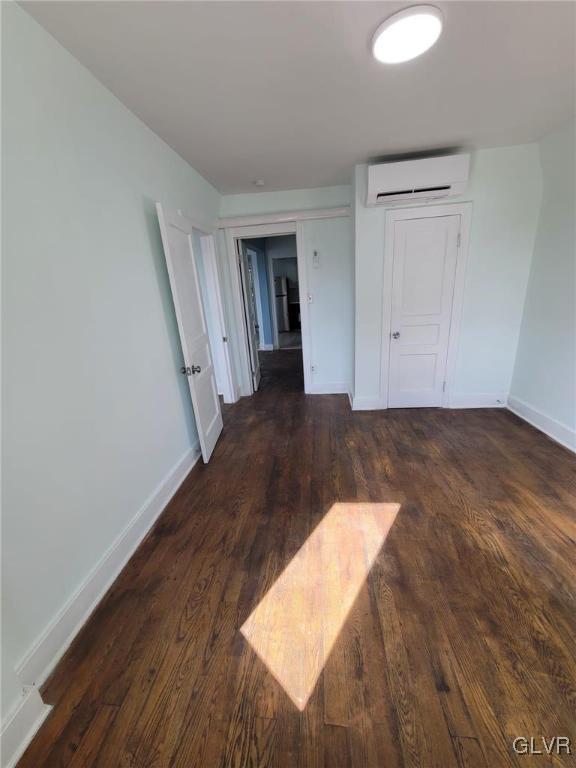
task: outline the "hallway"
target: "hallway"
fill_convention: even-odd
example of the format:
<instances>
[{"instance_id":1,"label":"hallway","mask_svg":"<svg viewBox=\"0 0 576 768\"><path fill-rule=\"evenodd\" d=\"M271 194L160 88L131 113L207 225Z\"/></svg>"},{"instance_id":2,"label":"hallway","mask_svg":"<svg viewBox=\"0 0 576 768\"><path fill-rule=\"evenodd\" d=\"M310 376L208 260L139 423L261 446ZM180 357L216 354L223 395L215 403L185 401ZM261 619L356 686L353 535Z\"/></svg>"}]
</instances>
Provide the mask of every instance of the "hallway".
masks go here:
<instances>
[{"instance_id":1,"label":"hallway","mask_svg":"<svg viewBox=\"0 0 576 768\"><path fill-rule=\"evenodd\" d=\"M267 766L271 768L392 768L396 766L507 766L526 763L510 749L514 737L527 734L573 734L576 666L570 638L574 628L574 459L570 454L504 410L404 410L352 413L345 395L307 396L302 391L300 352L264 353L261 388L255 396L226 407L224 432L208 465L197 464L153 529L84 628L44 688L42 697L55 708L18 765L22 768L69 766L188 768ZM253 651L254 632L274 622L286 632L298 631L298 653L282 656L283 670ZM306 542L310 542L307 557L293 560L305 569L294 598L285 570ZM292 680L309 697L301 710L290 688ZM358 542L373 549L365 564L354 548ZM338 532L326 530L334 509L339 510ZM339 611L339 623L330 627L331 647L327 648L327 621ZM257 626L257 606L267 613L263 625ZM261 601L278 593L273 607ZM315 638L314 648L306 647L306 636ZM343 595L353 579L357 590ZM287 645L279 632L273 642ZM313 566L316 551L323 568Z\"/></svg>"}]
</instances>

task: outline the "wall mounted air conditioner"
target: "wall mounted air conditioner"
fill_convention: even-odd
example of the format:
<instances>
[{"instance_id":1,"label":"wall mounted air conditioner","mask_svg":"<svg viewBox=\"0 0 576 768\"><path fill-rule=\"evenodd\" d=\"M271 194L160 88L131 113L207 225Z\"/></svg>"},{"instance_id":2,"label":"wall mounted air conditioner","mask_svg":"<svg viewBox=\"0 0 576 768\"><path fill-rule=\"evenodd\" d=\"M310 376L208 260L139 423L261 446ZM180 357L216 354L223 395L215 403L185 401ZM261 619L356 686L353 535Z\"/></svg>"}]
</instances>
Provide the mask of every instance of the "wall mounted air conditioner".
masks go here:
<instances>
[{"instance_id":1,"label":"wall mounted air conditioner","mask_svg":"<svg viewBox=\"0 0 576 768\"><path fill-rule=\"evenodd\" d=\"M469 175L470 155L466 153L404 161L391 162L368 166L367 200L366 204L370 206L390 204L395 202L437 198L461 194L465 190Z\"/></svg>"}]
</instances>

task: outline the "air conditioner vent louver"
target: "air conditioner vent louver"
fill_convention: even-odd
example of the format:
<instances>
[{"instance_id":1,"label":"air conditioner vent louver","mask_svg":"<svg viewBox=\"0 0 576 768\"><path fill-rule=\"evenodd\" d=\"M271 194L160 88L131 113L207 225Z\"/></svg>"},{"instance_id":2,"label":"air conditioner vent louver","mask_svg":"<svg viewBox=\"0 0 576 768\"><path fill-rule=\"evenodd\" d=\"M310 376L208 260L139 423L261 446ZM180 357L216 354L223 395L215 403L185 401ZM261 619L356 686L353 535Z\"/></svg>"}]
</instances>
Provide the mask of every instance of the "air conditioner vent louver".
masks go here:
<instances>
[{"instance_id":1,"label":"air conditioner vent louver","mask_svg":"<svg viewBox=\"0 0 576 768\"><path fill-rule=\"evenodd\" d=\"M453 155L415 160L385 163L368 167L367 206L414 199L428 199L460 194L465 190L469 171L469 154L464 154Z\"/></svg>"},{"instance_id":2,"label":"air conditioner vent louver","mask_svg":"<svg viewBox=\"0 0 576 768\"><path fill-rule=\"evenodd\" d=\"M377 199L393 196L402 195L408 195L413 193L413 190L399 190L387 192L382 192L377 194Z\"/></svg>"},{"instance_id":3,"label":"air conditioner vent louver","mask_svg":"<svg viewBox=\"0 0 576 768\"><path fill-rule=\"evenodd\" d=\"M414 189L406 190L392 191L390 192L378 193L377 198L378 199L392 196L403 195L417 194L429 192L433 192L449 190L451 189L451 185L441 185L443 186L427 187L423 187Z\"/></svg>"}]
</instances>

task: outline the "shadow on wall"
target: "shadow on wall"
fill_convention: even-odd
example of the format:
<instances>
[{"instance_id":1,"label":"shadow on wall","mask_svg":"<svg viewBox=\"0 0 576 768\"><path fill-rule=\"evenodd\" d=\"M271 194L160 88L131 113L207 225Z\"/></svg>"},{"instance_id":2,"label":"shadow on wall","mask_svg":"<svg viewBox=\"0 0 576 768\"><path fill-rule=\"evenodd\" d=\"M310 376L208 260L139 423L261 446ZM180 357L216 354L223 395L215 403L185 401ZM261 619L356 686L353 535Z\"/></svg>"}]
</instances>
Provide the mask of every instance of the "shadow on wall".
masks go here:
<instances>
[{"instance_id":1,"label":"shadow on wall","mask_svg":"<svg viewBox=\"0 0 576 768\"><path fill-rule=\"evenodd\" d=\"M192 408L190 394L187 379L178 372L183 364L183 359L174 307L157 214L154 201L143 197L143 207L146 227L150 240L151 250L154 256L154 268L157 278L167 335L170 345L171 356L174 364L173 375L177 377L178 386L188 437L192 447L199 445L198 434Z\"/></svg>"}]
</instances>

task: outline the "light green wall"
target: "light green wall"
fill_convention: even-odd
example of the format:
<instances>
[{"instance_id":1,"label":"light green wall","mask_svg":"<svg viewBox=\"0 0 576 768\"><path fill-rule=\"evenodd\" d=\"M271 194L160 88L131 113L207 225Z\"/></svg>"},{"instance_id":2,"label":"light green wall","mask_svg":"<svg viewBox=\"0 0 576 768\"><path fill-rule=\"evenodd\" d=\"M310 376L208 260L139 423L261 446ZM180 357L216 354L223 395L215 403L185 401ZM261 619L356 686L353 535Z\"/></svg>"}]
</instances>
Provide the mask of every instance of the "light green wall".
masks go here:
<instances>
[{"instance_id":1,"label":"light green wall","mask_svg":"<svg viewBox=\"0 0 576 768\"><path fill-rule=\"evenodd\" d=\"M302 240L304 264L307 275L308 291L313 297L312 303L308 305L310 330L310 361L314 368L311 377L312 391L331 393L351 391L353 371L354 285L354 259L351 216L335 218L304 221L302 227ZM317 252L317 263L313 258Z\"/></svg>"},{"instance_id":2,"label":"light green wall","mask_svg":"<svg viewBox=\"0 0 576 768\"><path fill-rule=\"evenodd\" d=\"M536 231L536 225L541 202L541 179L537 144L526 144L478 151L474 158L469 191L462 199L473 200L470 246L459 347L452 391L454 395L473 393L501 395L505 399L509 392Z\"/></svg>"},{"instance_id":3,"label":"light green wall","mask_svg":"<svg viewBox=\"0 0 576 768\"><path fill-rule=\"evenodd\" d=\"M576 144L575 125L573 120L539 142L543 177L543 202L538 224L538 230L531 269L511 391L511 395L547 417L555 420L572 432L574 441L576 426L576 240L575 236L576 204L575 180L576 172Z\"/></svg>"},{"instance_id":4,"label":"light green wall","mask_svg":"<svg viewBox=\"0 0 576 768\"><path fill-rule=\"evenodd\" d=\"M221 196L220 216L225 217L272 213L346 206L352 203L352 187L347 185L333 187L241 194Z\"/></svg>"},{"instance_id":5,"label":"light green wall","mask_svg":"<svg viewBox=\"0 0 576 768\"><path fill-rule=\"evenodd\" d=\"M470 182L466 194L442 202L473 201L468 269L466 279L461 332L451 396L462 402L481 396L496 400L506 396L510 386L541 197L541 179L537 144L478 150L473 156ZM375 403L380 397L380 356L384 247L385 207L368 208L364 205L366 190L366 165L356 167L355 179L356 320L355 397Z\"/></svg>"},{"instance_id":6,"label":"light green wall","mask_svg":"<svg viewBox=\"0 0 576 768\"><path fill-rule=\"evenodd\" d=\"M133 115L83 67L16 4L3 2L3 403L4 425L3 466L3 589L10 598L4 624L4 646L10 649L12 663L21 658L162 480L198 441L186 381L177 373L182 358L154 206L156 199L215 222L220 204L218 192Z\"/></svg>"}]
</instances>

